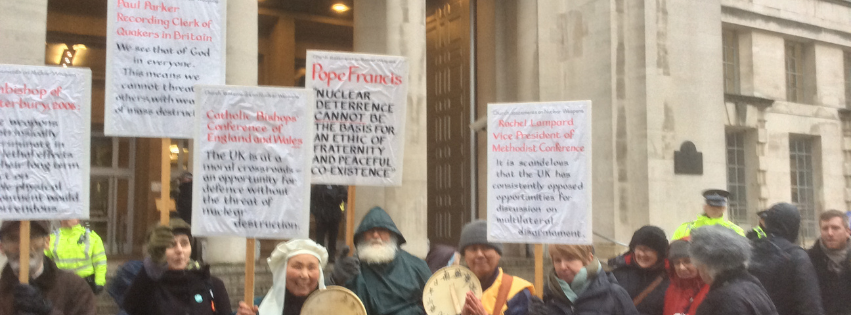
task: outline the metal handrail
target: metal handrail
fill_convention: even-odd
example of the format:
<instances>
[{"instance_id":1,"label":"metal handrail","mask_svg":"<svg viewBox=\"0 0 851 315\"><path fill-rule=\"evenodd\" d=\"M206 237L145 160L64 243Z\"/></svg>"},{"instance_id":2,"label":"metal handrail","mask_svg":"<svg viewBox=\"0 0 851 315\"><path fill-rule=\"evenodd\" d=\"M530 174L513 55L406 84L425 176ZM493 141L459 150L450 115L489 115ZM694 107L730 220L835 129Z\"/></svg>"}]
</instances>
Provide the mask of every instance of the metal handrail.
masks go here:
<instances>
[{"instance_id":1,"label":"metal handrail","mask_svg":"<svg viewBox=\"0 0 851 315\"><path fill-rule=\"evenodd\" d=\"M623 243L601 234L597 232L593 232L593 234L601 238L614 244L619 245L625 247L629 247L627 244Z\"/></svg>"}]
</instances>

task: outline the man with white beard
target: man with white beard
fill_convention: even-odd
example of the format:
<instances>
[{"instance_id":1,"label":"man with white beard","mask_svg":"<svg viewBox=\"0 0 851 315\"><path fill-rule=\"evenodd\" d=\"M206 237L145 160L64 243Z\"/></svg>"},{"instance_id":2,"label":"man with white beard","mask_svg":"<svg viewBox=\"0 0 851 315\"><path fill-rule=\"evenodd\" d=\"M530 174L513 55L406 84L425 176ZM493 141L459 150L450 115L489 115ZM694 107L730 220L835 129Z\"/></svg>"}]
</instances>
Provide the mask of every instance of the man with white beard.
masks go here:
<instances>
[{"instance_id":1,"label":"man with white beard","mask_svg":"<svg viewBox=\"0 0 851 315\"><path fill-rule=\"evenodd\" d=\"M0 227L0 251L7 256L8 260L0 278L0 314L23 314L44 315L53 314L76 315L96 315L96 307L94 295L85 280L73 273L59 269L53 261L45 256L44 251L49 246L49 223L45 221L31 221L30 246L30 279L29 284L22 284L18 282L18 275L20 268L20 221L4 221Z\"/></svg>"},{"instance_id":2,"label":"man with white beard","mask_svg":"<svg viewBox=\"0 0 851 315\"><path fill-rule=\"evenodd\" d=\"M368 315L415 315L426 314L422 304L423 289L431 274L427 264L422 260L399 248L406 240L401 234L389 215L381 207L374 207L363 219L354 235L357 251L357 255L360 260L360 273L346 283L346 287L354 292L362 300Z\"/></svg>"}]
</instances>

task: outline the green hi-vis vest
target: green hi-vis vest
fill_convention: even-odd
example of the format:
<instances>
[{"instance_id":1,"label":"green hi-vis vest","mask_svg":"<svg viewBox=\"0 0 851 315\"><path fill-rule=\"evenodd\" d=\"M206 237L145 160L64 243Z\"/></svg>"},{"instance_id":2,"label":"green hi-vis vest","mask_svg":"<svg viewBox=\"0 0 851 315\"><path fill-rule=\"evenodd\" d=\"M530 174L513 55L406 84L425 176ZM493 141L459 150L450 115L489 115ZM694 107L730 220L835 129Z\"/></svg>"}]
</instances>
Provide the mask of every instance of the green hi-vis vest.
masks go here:
<instances>
[{"instance_id":1,"label":"green hi-vis vest","mask_svg":"<svg viewBox=\"0 0 851 315\"><path fill-rule=\"evenodd\" d=\"M673 236L671 240L676 240L690 235L691 230L702 226L711 225L720 225L728 228L734 231L742 236L745 236L744 230L732 222L727 220L723 217L715 218L710 218L705 215L706 214L702 214L694 221L684 223L678 227Z\"/></svg>"},{"instance_id":2,"label":"green hi-vis vest","mask_svg":"<svg viewBox=\"0 0 851 315\"><path fill-rule=\"evenodd\" d=\"M107 259L101 238L93 231L80 225L69 228L61 228L55 231L51 236L49 249L44 253L55 262L58 268L65 270L71 271L84 278L94 275L95 285L104 286L106 282L107 263Z\"/></svg>"},{"instance_id":3,"label":"green hi-vis vest","mask_svg":"<svg viewBox=\"0 0 851 315\"><path fill-rule=\"evenodd\" d=\"M752 230L758 235L756 236L760 239L768 237L767 236L766 232L759 226L756 227Z\"/></svg>"}]
</instances>

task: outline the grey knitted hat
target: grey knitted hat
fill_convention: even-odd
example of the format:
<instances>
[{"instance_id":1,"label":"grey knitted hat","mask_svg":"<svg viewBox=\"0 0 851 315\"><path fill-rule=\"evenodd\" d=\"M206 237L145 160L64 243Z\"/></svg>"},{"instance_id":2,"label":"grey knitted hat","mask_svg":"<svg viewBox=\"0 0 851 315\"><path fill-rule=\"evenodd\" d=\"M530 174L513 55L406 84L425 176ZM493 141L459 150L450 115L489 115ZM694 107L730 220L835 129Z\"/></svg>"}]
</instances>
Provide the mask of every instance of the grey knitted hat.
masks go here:
<instances>
[{"instance_id":1,"label":"grey knitted hat","mask_svg":"<svg viewBox=\"0 0 851 315\"><path fill-rule=\"evenodd\" d=\"M487 241L487 222L484 220L476 220L465 225L462 230L459 245L459 251L463 256L466 246L481 244L482 245L486 245L493 248L501 255L503 255L503 245L500 243L492 243Z\"/></svg>"},{"instance_id":2,"label":"grey knitted hat","mask_svg":"<svg viewBox=\"0 0 851 315\"><path fill-rule=\"evenodd\" d=\"M709 225L700 227L691 231L691 243L689 249L689 253L692 259L717 271L733 270L739 268L746 267L752 253L752 248L750 242L745 238L728 228L718 225Z\"/></svg>"}]
</instances>

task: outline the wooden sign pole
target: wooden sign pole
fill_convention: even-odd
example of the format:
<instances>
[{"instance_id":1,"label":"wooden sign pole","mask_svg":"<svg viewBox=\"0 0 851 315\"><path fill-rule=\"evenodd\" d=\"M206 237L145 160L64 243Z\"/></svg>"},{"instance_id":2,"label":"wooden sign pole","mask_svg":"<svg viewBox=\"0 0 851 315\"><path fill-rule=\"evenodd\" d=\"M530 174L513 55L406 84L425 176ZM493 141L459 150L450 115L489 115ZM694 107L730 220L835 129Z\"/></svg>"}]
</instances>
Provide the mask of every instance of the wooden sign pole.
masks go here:
<instances>
[{"instance_id":1,"label":"wooden sign pole","mask_svg":"<svg viewBox=\"0 0 851 315\"><path fill-rule=\"evenodd\" d=\"M355 228L354 224L355 218L354 209L356 186L352 186L348 186L348 191L346 206L346 244L350 247L349 255L353 254L355 249L354 238L354 232ZM334 240L328 240L331 241L336 241Z\"/></svg>"},{"instance_id":2,"label":"wooden sign pole","mask_svg":"<svg viewBox=\"0 0 851 315\"><path fill-rule=\"evenodd\" d=\"M534 244L535 260L535 281L534 285L538 296L542 298L543 296L544 277L543 274L543 244Z\"/></svg>"},{"instance_id":3,"label":"wooden sign pole","mask_svg":"<svg viewBox=\"0 0 851 315\"><path fill-rule=\"evenodd\" d=\"M255 244L256 240L253 238L246 238L246 251L245 274L245 279L244 298L244 302L248 305L253 306L254 300L255 266Z\"/></svg>"},{"instance_id":4,"label":"wooden sign pole","mask_svg":"<svg viewBox=\"0 0 851 315\"><path fill-rule=\"evenodd\" d=\"M168 138L163 138L161 146L161 191L160 198L157 199L156 203L158 211L160 211L160 225L169 225L170 213L176 205L170 196L171 166L170 150L171 140Z\"/></svg>"},{"instance_id":5,"label":"wooden sign pole","mask_svg":"<svg viewBox=\"0 0 851 315\"><path fill-rule=\"evenodd\" d=\"M19 252L20 265L19 274L19 282L22 284L28 284L30 271L29 261L30 259L30 238L31 222L26 220L20 222L20 236L19 243L20 241Z\"/></svg>"}]
</instances>

